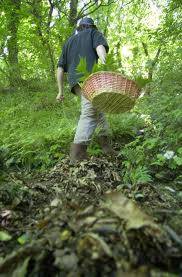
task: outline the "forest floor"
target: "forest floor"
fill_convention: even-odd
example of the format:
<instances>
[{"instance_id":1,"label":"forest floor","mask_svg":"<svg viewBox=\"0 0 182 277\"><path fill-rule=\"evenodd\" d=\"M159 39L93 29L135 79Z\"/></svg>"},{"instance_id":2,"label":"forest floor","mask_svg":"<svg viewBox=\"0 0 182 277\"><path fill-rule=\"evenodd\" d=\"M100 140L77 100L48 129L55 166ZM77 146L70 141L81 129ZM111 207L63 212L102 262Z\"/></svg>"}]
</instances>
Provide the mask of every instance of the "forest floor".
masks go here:
<instances>
[{"instance_id":1,"label":"forest floor","mask_svg":"<svg viewBox=\"0 0 182 277\"><path fill-rule=\"evenodd\" d=\"M132 276L179 276L182 269L182 196L180 190L180 184L169 183L165 182L139 185L135 188L123 185L121 177L122 165L121 158L109 159L104 156L100 158L92 158L88 161L83 161L76 166L70 165L69 158L65 158L47 173L23 176L21 172L10 172L1 187L0 206L1 210L0 215L1 229L9 234L9 239L0 242L0 276Z\"/></svg>"}]
</instances>

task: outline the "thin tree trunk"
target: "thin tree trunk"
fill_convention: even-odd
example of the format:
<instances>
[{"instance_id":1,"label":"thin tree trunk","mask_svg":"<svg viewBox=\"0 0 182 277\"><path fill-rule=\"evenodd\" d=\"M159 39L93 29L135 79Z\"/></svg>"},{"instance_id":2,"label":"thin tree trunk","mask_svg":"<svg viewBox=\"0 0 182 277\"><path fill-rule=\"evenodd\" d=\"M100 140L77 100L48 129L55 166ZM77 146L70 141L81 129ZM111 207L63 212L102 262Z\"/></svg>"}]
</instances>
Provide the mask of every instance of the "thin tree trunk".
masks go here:
<instances>
[{"instance_id":1,"label":"thin tree trunk","mask_svg":"<svg viewBox=\"0 0 182 277\"><path fill-rule=\"evenodd\" d=\"M105 23L106 21L104 31L104 36L107 37L108 28L109 24L109 16L110 12L110 8L108 5L107 10L106 19Z\"/></svg>"},{"instance_id":2,"label":"thin tree trunk","mask_svg":"<svg viewBox=\"0 0 182 277\"><path fill-rule=\"evenodd\" d=\"M151 80L152 80L153 76L153 72L156 64L158 61L161 50L161 47L159 47L156 53L155 57L152 62L151 68L149 70L148 75L148 79Z\"/></svg>"},{"instance_id":3,"label":"thin tree trunk","mask_svg":"<svg viewBox=\"0 0 182 277\"><path fill-rule=\"evenodd\" d=\"M42 0L33 0L32 5L32 13L35 19L36 24L37 28L37 33L39 37L43 47L47 52L49 60L49 67L50 77L54 82L55 80L55 64L53 51L51 47L50 40L50 24L52 16L53 8L52 3L53 2L49 1L50 5L50 9L49 13L48 20L46 27L46 32L47 36L44 35L42 29L43 22L42 19L41 10Z\"/></svg>"},{"instance_id":4,"label":"thin tree trunk","mask_svg":"<svg viewBox=\"0 0 182 277\"><path fill-rule=\"evenodd\" d=\"M161 50L161 47L159 47L153 60L151 60L151 64L149 69L148 70L148 80L152 80L153 76L153 72L156 64L157 64ZM143 42L142 43L142 44L144 51L145 54L148 59L149 60L150 60L150 56L148 50L147 44Z\"/></svg>"},{"instance_id":5,"label":"thin tree trunk","mask_svg":"<svg viewBox=\"0 0 182 277\"><path fill-rule=\"evenodd\" d=\"M7 21L8 39L7 41L8 55L7 59L9 68L9 82L11 87L15 87L16 85L21 83L22 80L21 77L19 62L18 57L18 35L17 35L20 22L20 16L21 0L9 0L6 2L5 11Z\"/></svg>"},{"instance_id":6,"label":"thin tree trunk","mask_svg":"<svg viewBox=\"0 0 182 277\"><path fill-rule=\"evenodd\" d=\"M97 13L96 21L96 25L99 26L100 20L99 13ZM98 0L94 0L95 2L96 7L98 8L99 6Z\"/></svg>"},{"instance_id":7,"label":"thin tree trunk","mask_svg":"<svg viewBox=\"0 0 182 277\"><path fill-rule=\"evenodd\" d=\"M77 12L78 4L78 0L70 0L70 6L69 19L69 23L70 27L74 27L73 28L76 26L77 20Z\"/></svg>"}]
</instances>

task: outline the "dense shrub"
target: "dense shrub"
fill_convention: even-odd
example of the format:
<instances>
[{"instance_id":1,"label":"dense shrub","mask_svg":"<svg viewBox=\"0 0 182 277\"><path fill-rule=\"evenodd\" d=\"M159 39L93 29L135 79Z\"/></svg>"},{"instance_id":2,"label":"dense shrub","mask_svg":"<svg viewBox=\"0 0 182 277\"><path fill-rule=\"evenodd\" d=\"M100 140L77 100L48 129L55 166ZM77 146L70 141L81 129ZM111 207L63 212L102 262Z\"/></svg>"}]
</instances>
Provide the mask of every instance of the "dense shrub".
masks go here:
<instances>
[{"instance_id":1,"label":"dense shrub","mask_svg":"<svg viewBox=\"0 0 182 277\"><path fill-rule=\"evenodd\" d=\"M141 182L141 175L143 179L142 182L147 182L147 180L151 180L151 175L156 177L165 178L165 180L170 180L178 177L182 163L182 148L180 143L182 138L181 130L182 116L181 104L182 100L181 91L182 87L181 82L181 68L178 64L178 69L174 68L167 71L165 67L162 75L162 71L160 73L150 86L150 95L147 95L141 98L135 110L145 121L145 126L143 134L127 145L121 152L125 160L123 164L124 166L124 170L123 175L126 182L134 184Z\"/></svg>"}]
</instances>

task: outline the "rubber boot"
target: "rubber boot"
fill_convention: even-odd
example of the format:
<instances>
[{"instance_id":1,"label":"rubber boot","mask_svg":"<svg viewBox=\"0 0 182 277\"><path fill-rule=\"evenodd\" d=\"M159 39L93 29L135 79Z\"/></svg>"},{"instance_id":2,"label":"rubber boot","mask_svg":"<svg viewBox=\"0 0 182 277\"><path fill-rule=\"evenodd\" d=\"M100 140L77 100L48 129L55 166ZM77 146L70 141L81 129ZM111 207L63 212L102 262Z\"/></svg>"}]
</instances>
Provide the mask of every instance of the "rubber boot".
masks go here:
<instances>
[{"instance_id":1,"label":"rubber boot","mask_svg":"<svg viewBox=\"0 0 182 277\"><path fill-rule=\"evenodd\" d=\"M112 149L110 141L108 136L100 136L99 139L99 143L101 147L103 152L105 153L103 154L112 155L110 156L114 155L117 155L117 152L116 151Z\"/></svg>"},{"instance_id":2,"label":"rubber boot","mask_svg":"<svg viewBox=\"0 0 182 277\"><path fill-rule=\"evenodd\" d=\"M87 145L81 144L74 144L74 142L71 146L70 152L70 156L71 164L75 164L76 162L81 161L85 159L88 159L87 150Z\"/></svg>"}]
</instances>

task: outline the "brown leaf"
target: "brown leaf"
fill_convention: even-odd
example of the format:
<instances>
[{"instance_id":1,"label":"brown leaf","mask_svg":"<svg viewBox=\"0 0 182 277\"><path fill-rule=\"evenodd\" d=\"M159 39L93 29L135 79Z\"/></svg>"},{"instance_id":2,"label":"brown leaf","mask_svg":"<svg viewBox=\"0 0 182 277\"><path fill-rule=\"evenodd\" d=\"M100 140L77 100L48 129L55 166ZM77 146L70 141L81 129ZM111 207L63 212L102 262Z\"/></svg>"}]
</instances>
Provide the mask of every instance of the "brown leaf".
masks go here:
<instances>
[{"instance_id":1,"label":"brown leaf","mask_svg":"<svg viewBox=\"0 0 182 277\"><path fill-rule=\"evenodd\" d=\"M106 242L98 235L94 233L88 233L79 241L78 246L78 252L81 253L85 251L90 250L92 254L92 258L95 259L99 258L101 256L105 255L111 257L112 257L112 252L110 248Z\"/></svg>"},{"instance_id":2,"label":"brown leaf","mask_svg":"<svg viewBox=\"0 0 182 277\"><path fill-rule=\"evenodd\" d=\"M127 230L134 229L138 229L147 226L151 227L154 230L159 233L161 233L161 229L159 227L151 218L151 217L146 214L132 201L127 198L120 192L113 192L106 194L106 199L104 203L103 201L103 207L104 207L115 213L119 218L125 220L126 222L126 226Z\"/></svg>"}]
</instances>

